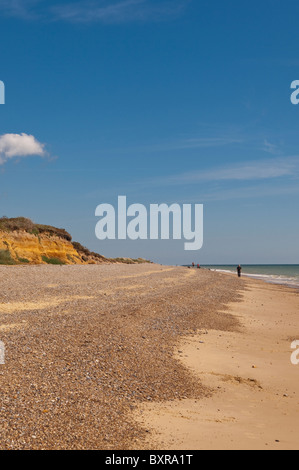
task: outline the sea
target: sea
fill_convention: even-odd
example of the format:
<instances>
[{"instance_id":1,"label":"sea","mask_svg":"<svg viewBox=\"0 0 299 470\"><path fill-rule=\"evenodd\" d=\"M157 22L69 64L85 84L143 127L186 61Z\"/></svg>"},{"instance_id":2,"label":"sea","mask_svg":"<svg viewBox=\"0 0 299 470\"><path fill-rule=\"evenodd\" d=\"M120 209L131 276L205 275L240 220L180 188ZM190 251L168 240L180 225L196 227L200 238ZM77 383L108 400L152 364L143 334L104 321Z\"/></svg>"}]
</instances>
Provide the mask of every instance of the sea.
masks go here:
<instances>
[{"instance_id":1,"label":"sea","mask_svg":"<svg viewBox=\"0 0 299 470\"><path fill-rule=\"evenodd\" d=\"M285 285L296 288L299 288L299 265L242 265L242 275L250 278L263 280L269 283ZM206 265L202 268L207 268L217 272L232 273L237 275L236 265Z\"/></svg>"}]
</instances>

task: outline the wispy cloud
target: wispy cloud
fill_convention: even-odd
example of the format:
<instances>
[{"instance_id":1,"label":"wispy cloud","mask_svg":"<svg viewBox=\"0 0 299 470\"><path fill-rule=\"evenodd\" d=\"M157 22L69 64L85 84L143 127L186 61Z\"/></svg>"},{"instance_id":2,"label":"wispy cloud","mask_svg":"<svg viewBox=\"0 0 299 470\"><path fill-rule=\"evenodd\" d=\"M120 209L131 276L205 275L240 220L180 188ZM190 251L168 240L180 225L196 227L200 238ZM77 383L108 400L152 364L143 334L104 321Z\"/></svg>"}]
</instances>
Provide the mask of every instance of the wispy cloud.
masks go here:
<instances>
[{"instance_id":1,"label":"wispy cloud","mask_svg":"<svg viewBox=\"0 0 299 470\"><path fill-rule=\"evenodd\" d=\"M109 149L105 149L105 153L109 152L121 154L144 153L164 152L186 150L222 147L237 144L243 143L242 139L226 137L198 137L194 138L183 138L175 140L163 141L155 143L150 143L146 145L135 146L110 147Z\"/></svg>"},{"instance_id":2,"label":"wispy cloud","mask_svg":"<svg viewBox=\"0 0 299 470\"><path fill-rule=\"evenodd\" d=\"M226 137L211 137L209 138L194 138L184 139L180 141L173 145L174 148L183 149L201 148L216 147L220 147L232 144L238 144L244 141L241 139Z\"/></svg>"},{"instance_id":3,"label":"wispy cloud","mask_svg":"<svg viewBox=\"0 0 299 470\"><path fill-rule=\"evenodd\" d=\"M297 177L299 174L299 157L290 157L286 158L283 158L268 160L253 161L225 167L211 169L200 171L188 172L177 175L173 175L163 178L154 180L156 184L169 185L177 185L194 184L208 182L242 181L263 180L267 180L285 177Z\"/></svg>"},{"instance_id":4,"label":"wispy cloud","mask_svg":"<svg viewBox=\"0 0 299 470\"><path fill-rule=\"evenodd\" d=\"M56 19L79 23L101 22L110 23L119 23L131 21L138 21L159 20L175 16L181 12L184 6L183 2L174 1L170 2L166 1L155 2L148 0L119 0L115 2L97 2L99 1L71 3L66 5L58 5L51 8L51 10Z\"/></svg>"},{"instance_id":5,"label":"wispy cloud","mask_svg":"<svg viewBox=\"0 0 299 470\"><path fill-rule=\"evenodd\" d=\"M80 0L76 2L72 2L52 1L51 5L44 0L0 0L0 12L7 15L24 19L40 19L52 21L62 21L76 23L119 23L137 21L159 21L175 17L180 14L191 0L109 0Z\"/></svg>"},{"instance_id":6,"label":"wispy cloud","mask_svg":"<svg viewBox=\"0 0 299 470\"><path fill-rule=\"evenodd\" d=\"M250 185L239 187L223 188L219 189L211 188L210 190L204 189L201 191L196 191L196 194L191 197L189 196L178 202L183 203L194 203L195 200L208 201L219 201L247 199L259 199L267 197L288 196L298 196L299 192L299 184L283 184L279 186L271 184L257 183L259 184Z\"/></svg>"},{"instance_id":7,"label":"wispy cloud","mask_svg":"<svg viewBox=\"0 0 299 470\"><path fill-rule=\"evenodd\" d=\"M39 16L36 9L40 5L40 0L0 0L0 13L10 17L14 17L28 20L31 19L37 19Z\"/></svg>"},{"instance_id":8,"label":"wispy cloud","mask_svg":"<svg viewBox=\"0 0 299 470\"><path fill-rule=\"evenodd\" d=\"M0 136L0 165L2 165L8 161L14 158L26 157L31 156L38 156L43 157L47 155L45 149L45 145L39 142L34 136L23 133L21 134L5 134Z\"/></svg>"},{"instance_id":9,"label":"wispy cloud","mask_svg":"<svg viewBox=\"0 0 299 470\"><path fill-rule=\"evenodd\" d=\"M262 150L266 152L275 155L276 153L276 155L280 153L279 147L277 145L270 142L266 139L265 138L263 145Z\"/></svg>"}]
</instances>

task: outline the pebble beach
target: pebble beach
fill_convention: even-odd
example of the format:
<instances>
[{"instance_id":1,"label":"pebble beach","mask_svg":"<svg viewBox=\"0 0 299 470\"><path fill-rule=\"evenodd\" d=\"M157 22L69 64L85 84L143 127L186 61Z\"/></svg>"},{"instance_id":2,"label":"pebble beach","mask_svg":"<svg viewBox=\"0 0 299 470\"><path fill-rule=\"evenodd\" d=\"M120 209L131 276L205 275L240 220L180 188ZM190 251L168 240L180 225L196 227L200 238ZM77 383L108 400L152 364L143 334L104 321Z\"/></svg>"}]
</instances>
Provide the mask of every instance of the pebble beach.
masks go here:
<instances>
[{"instance_id":1,"label":"pebble beach","mask_svg":"<svg viewBox=\"0 0 299 470\"><path fill-rule=\"evenodd\" d=\"M39 266L0 267L1 290L0 297L0 340L5 344L5 364L0 365L0 446L1 450L68 449L91 449L118 450L154 448L154 441L149 445L149 437L152 431L136 420L134 415L141 405L147 404L202 399L211 396L211 389L203 384L173 353L182 338L195 336L200 331L216 330L231 332L239 328L238 318L228 311L227 305L239 302L247 282L231 276L203 270L145 264L141 265Z\"/></svg>"}]
</instances>

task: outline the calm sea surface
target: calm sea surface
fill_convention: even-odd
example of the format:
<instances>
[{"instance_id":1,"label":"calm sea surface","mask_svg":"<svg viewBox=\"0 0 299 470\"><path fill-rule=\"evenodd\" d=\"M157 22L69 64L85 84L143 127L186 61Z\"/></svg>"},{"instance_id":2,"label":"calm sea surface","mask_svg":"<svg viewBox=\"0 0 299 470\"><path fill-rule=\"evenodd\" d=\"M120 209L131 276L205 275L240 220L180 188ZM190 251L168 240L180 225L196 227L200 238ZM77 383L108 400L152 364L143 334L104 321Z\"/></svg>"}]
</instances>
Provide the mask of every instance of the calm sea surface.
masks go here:
<instances>
[{"instance_id":1,"label":"calm sea surface","mask_svg":"<svg viewBox=\"0 0 299 470\"><path fill-rule=\"evenodd\" d=\"M286 285L299 288L299 265L242 265L242 275L257 279L261 279L271 283ZM227 272L236 274L236 265L222 265L216 266L211 265L202 267L221 272Z\"/></svg>"}]
</instances>

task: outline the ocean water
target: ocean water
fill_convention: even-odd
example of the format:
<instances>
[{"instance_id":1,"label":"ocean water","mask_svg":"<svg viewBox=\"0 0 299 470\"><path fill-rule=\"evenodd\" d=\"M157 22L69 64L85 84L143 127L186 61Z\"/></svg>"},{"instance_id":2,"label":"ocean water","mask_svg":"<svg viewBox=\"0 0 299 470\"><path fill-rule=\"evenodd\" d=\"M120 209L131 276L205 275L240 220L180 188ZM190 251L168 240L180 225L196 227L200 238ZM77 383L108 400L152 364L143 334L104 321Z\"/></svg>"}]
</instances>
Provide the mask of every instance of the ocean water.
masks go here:
<instances>
[{"instance_id":1,"label":"ocean water","mask_svg":"<svg viewBox=\"0 0 299 470\"><path fill-rule=\"evenodd\" d=\"M242 275L252 278L259 279L263 280L270 283L285 285L293 287L299 288L299 265L242 265ZM226 265L216 266L211 265L209 266L201 266L212 270L220 272L225 272L237 274L236 265Z\"/></svg>"}]
</instances>

